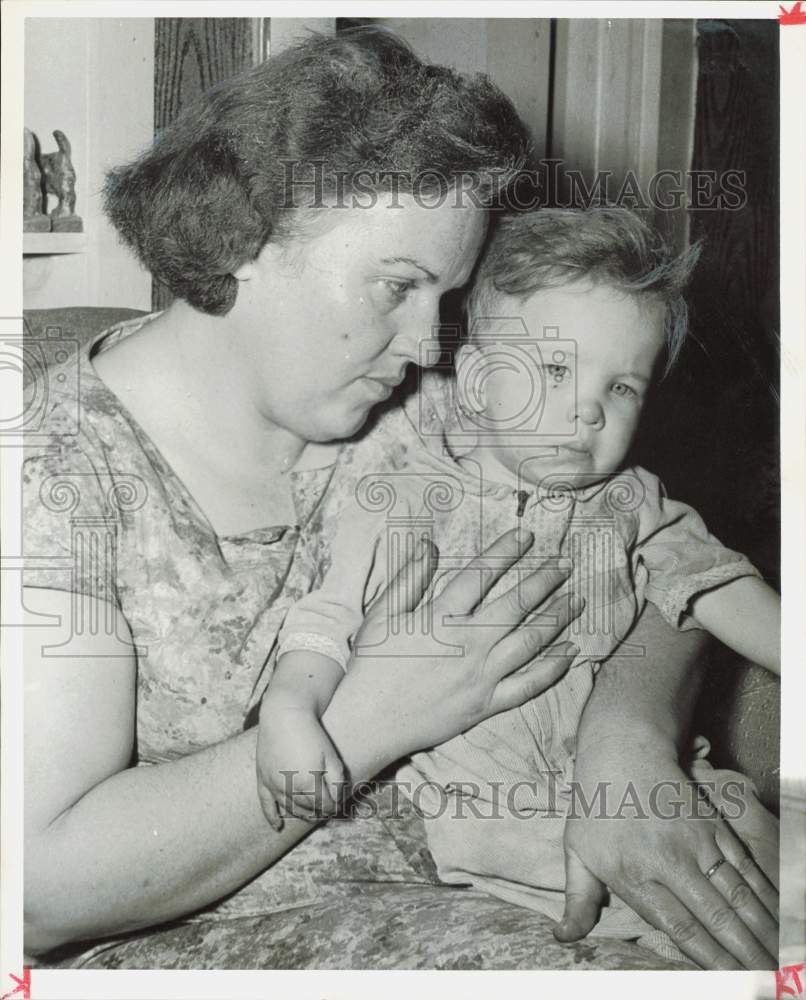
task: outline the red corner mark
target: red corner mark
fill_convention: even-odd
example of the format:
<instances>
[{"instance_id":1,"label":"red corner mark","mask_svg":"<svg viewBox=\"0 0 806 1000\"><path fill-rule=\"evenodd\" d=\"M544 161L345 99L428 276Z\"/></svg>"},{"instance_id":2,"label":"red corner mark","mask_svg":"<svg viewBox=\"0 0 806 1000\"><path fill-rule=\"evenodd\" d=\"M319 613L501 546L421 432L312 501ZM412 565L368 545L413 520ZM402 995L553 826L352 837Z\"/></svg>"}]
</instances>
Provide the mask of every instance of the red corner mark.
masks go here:
<instances>
[{"instance_id":1,"label":"red corner mark","mask_svg":"<svg viewBox=\"0 0 806 1000\"><path fill-rule=\"evenodd\" d=\"M23 978L21 979L11 973L10 977L16 985L12 990L0 996L0 1000L7 1000L7 998L15 997L19 996L19 1000L30 1000L31 992L31 973L29 968L23 968Z\"/></svg>"},{"instance_id":2,"label":"red corner mark","mask_svg":"<svg viewBox=\"0 0 806 1000\"><path fill-rule=\"evenodd\" d=\"M776 981L776 1000L780 1000L785 996L800 996L804 990L798 973L806 969L806 963L799 963L801 964L783 967L775 973ZM794 983L794 989L786 984L790 980Z\"/></svg>"},{"instance_id":3,"label":"red corner mark","mask_svg":"<svg viewBox=\"0 0 806 1000\"><path fill-rule=\"evenodd\" d=\"M789 25L806 24L806 12L802 11L802 0L798 0L794 4L791 10L787 11L784 6L779 4L779 12L778 20L781 25Z\"/></svg>"}]
</instances>

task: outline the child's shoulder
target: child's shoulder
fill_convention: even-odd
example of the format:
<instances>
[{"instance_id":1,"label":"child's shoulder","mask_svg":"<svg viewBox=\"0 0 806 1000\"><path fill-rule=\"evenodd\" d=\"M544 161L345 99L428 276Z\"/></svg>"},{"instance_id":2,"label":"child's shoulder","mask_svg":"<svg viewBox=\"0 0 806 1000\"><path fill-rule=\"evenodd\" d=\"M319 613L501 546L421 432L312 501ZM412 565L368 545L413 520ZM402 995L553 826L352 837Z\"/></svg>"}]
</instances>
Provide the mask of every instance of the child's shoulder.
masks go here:
<instances>
[{"instance_id":1,"label":"child's shoulder","mask_svg":"<svg viewBox=\"0 0 806 1000\"><path fill-rule=\"evenodd\" d=\"M600 510L616 517L628 515L640 516L659 506L665 494L663 484L657 476L640 466L632 466L623 469L607 478L604 482L592 488L589 495L595 499L596 505Z\"/></svg>"},{"instance_id":2,"label":"child's shoulder","mask_svg":"<svg viewBox=\"0 0 806 1000\"><path fill-rule=\"evenodd\" d=\"M613 486L623 490L628 489L634 496L638 504L645 502L656 502L666 496L665 488L660 478L655 474L640 465L634 465L623 470L614 477Z\"/></svg>"},{"instance_id":3,"label":"child's shoulder","mask_svg":"<svg viewBox=\"0 0 806 1000\"><path fill-rule=\"evenodd\" d=\"M623 469L609 478L598 494L598 506L599 512L614 520L628 544L634 544L640 539L654 532L663 520L664 499L666 494L662 481L653 473L641 466L635 465Z\"/></svg>"}]
</instances>

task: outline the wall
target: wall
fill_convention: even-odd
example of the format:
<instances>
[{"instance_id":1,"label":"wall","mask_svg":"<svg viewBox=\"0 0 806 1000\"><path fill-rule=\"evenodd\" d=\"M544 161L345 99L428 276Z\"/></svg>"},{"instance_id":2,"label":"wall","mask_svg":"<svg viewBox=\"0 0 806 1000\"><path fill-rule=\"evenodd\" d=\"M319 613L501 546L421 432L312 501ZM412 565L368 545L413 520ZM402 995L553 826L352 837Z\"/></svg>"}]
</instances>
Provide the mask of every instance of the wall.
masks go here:
<instances>
[{"instance_id":1,"label":"wall","mask_svg":"<svg viewBox=\"0 0 806 1000\"><path fill-rule=\"evenodd\" d=\"M82 253L26 256L23 269L25 308L83 305L112 305L146 309L150 307L151 279L122 244L102 214L101 192L105 170L133 156L153 136L153 19L122 19L27 18L25 34L25 125L37 134L44 152L54 151L53 129L62 129L72 144L72 158L77 174L77 213L83 217L87 243Z\"/></svg>"},{"instance_id":2,"label":"wall","mask_svg":"<svg viewBox=\"0 0 806 1000\"><path fill-rule=\"evenodd\" d=\"M659 169L686 172L691 162L695 115L696 57L696 36L694 20L624 19L561 19L557 21L553 108L549 149L551 157L564 161L563 169L581 170L590 191L599 171L607 173L606 196L610 202L618 201L622 185L630 174L637 180L641 193L651 191L650 180ZM688 220L685 204L674 210L656 210L647 197L646 205L628 195L620 203L643 211L647 220L656 225L680 252L688 245ZM569 187L563 183L551 198L561 204L569 204Z\"/></svg>"},{"instance_id":3,"label":"wall","mask_svg":"<svg viewBox=\"0 0 806 1000\"><path fill-rule=\"evenodd\" d=\"M335 30L335 18L272 18L264 20L268 23L268 46L263 50L276 55L291 45L313 32L326 35L332 35Z\"/></svg>"}]
</instances>

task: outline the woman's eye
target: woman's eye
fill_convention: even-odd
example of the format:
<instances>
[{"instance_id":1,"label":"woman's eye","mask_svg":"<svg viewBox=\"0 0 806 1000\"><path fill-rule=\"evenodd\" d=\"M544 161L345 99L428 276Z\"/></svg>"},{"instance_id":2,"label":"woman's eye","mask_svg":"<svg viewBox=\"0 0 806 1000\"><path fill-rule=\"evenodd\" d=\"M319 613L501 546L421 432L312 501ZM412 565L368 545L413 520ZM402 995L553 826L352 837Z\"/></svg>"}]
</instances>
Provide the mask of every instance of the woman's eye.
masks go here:
<instances>
[{"instance_id":1,"label":"woman's eye","mask_svg":"<svg viewBox=\"0 0 806 1000\"><path fill-rule=\"evenodd\" d=\"M569 378L571 374L570 370L567 366L560 364L549 364L544 367L549 378L554 382L559 383Z\"/></svg>"},{"instance_id":2,"label":"woman's eye","mask_svg":"<svg viewBox=\"0 0 806 1000\"><path fill-rule=\"evenodd\" d=\"M382 303L389 305L396 305L403 300L414 285L413 281L405 279L384 278L380 278L377 283L381 293Z\"/></svg>"},{"instance_id":3,"label":"woman's eye","mask_svg":"<svg viewBox=\"0 0 806 1000\"><path fill-rule=\"evenodd\" d=\"M635 389L624 383L618 382L613 384L611 388L615 395L622 397L635 397L639 396Z\"/></svg>"}]
</instances>

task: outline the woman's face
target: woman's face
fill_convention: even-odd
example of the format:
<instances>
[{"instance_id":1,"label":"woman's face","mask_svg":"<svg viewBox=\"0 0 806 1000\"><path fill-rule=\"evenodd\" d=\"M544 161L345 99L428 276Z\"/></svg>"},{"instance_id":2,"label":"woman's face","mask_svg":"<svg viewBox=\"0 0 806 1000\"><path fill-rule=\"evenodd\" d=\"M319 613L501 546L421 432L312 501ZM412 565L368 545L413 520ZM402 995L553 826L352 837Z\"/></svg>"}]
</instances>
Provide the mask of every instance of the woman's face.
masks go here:
<instances>
[{"instance_id":1,"label":"woman's face","mask_svg":"<svg viewBox=\"0 0 806 1000\"><path fill-rule=\"evenodd\" d=\"M436 335L441 295L467 282L486 232L486 212L467 203L457 208L454 197L439 207L429 208L399 194L396 208L391 196L381 196L373 208L345 207L326 209L327 217L314 223L313 233L285 246L268 243L257 260L243 266L236 274L240 281L236 303L230 315L247 384L264 418L308 441L328 441L350 436L362 427L372 407L390 395L410 363L421 364L420 342Z\"/></svg>"}]
</instances>

